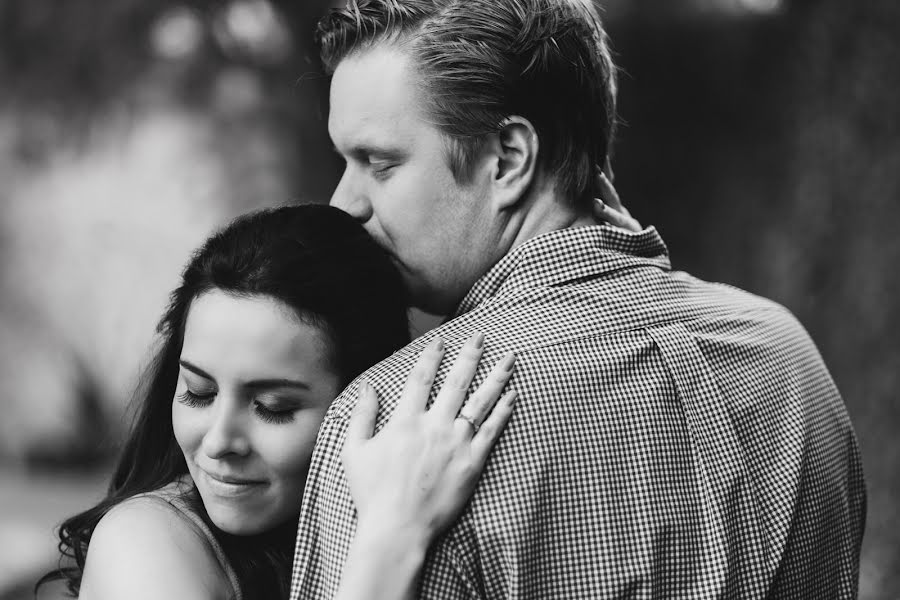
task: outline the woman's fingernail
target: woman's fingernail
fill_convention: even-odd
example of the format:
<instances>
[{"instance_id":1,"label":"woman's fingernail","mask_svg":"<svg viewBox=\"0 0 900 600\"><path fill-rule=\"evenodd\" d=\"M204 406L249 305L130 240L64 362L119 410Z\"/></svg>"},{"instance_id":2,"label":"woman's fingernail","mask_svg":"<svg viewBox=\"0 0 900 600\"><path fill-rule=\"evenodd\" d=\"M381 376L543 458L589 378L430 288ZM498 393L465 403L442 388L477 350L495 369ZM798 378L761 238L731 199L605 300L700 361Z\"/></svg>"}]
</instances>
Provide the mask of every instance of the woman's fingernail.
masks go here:
<instances>
[{"instance_id":1,"label":"woman's fingernail","mask_svg":"<svg viewBox=\"0 0 900 600\"><path fill-rule=\"evenodd\" d=\"M435 351L443 351L444 347L444 342L441 337L437 337L432 340L431 345Z\"/></svg>"},{"instance_id":2,"label":"woman's fingernail","mask_svg":"<svg viewBox=\"0 0 900 600\"><path fill-rule=\"evenodd\" d=\"M479 332L475 334L470 338L473 348L479 349L483 347L485 337L483 333Z\"/></svg>"},{"instance_id":3,"label":"woman's fingernail","mask_svg":"<svg viewBox=\"0 0 900 600\"><path fill-rule=\"evenodd\" d=\"M595 199L595 201L598 206L599 210L604 211L608 208L607 207L605 203L601 200L599 198Z\"/></svg>"},{"instance_id":4,"label":"woman's fingernail","mask_svg":"<svg viewBox=\"0 0 900 600\"><path fill-rule=\"evenodd\" d=\"M507 371L511 371L516 359L515 353L510 352L505 355L501 364L501 368Z\"/></svg>"},{"instance_id":5,"label":"woman's fingernail","mask_svg":"<svg viewBox=\"0 0 900 600\"><path fill-rule=\"evenodd\" d=\"M511 407L515 405L518 399L518 393L514 391L510 391L506 396L505 400L507 404Z\"/></svg>"}]
</instances>

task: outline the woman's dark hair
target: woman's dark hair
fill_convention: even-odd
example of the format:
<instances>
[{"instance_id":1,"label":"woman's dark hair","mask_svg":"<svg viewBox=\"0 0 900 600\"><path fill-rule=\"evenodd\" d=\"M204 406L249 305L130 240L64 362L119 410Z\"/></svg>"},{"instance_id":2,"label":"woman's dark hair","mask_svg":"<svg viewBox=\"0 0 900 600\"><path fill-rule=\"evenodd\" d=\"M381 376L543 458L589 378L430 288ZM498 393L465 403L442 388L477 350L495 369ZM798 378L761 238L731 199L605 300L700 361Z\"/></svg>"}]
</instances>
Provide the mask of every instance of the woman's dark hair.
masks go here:
<instances>
[{"instance_id":1,"label":"woman's dark hair","mask_svg":"<svg viewBox=\"0 0 900 600\"><path fill-rule=\"evenodd\" d=\"M302 205L263 210L240 217L212 237L194 254L183 273L181 284L171 295L169 306L157 328L161 344L136 395L137 415L109 485L107 497L96 506L65 521L59 529L61 560L74 561L75 566L61 567L42 578L37 585L63 578L70 592L77 596L91 535L101 518L114 506L132 496L161 488L189 471L172 429L171 409L178 373L185 321L193 299L214 288L238 296L270 296L293 308L300 319L323 330L330 341L330 359L343 384L409 342L406 294L400 276L388 256L353 218L337 209L320 205ZM291 522L258 536L232 536L213 528L239 578L245 598L274 598L287 596L296 523ZM194 495L192 501L205 520L212 525L200 499Z\"/></svg>"}]
</instances>

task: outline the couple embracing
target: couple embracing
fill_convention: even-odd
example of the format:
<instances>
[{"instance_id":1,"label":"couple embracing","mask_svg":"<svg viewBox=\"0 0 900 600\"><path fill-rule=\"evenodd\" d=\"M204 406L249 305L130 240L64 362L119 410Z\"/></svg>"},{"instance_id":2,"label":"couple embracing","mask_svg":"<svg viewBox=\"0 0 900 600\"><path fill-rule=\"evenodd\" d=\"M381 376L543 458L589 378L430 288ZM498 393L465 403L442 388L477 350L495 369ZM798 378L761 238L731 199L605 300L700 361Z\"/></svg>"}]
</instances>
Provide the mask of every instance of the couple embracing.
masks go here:
<instances>
[{"instance_id":1,"label":"couple embracing","mask_svg":"<svg viewBox=\"0 0 900 600\"><path fill-rule=\"evenodd\" d=\"M859 452L845 407L812 341L786 309L764 299L673 270L657 230L635 225L595 165L608 165L616 117L615 69L600 21L588 0L357 0L323 18L318 32L323 61L332 74L329 132L347 167L331 201L332 207L290 207L244 216L214 236L194 255L161 323L162 346L142 392L140 414L104 501L62 525L61 547L76 563L59 574L82 599L130 598L840 598L855 597L866 502ZM436 329L409 344L407 304L451 317Z\"/></svg>"}]
</instances>

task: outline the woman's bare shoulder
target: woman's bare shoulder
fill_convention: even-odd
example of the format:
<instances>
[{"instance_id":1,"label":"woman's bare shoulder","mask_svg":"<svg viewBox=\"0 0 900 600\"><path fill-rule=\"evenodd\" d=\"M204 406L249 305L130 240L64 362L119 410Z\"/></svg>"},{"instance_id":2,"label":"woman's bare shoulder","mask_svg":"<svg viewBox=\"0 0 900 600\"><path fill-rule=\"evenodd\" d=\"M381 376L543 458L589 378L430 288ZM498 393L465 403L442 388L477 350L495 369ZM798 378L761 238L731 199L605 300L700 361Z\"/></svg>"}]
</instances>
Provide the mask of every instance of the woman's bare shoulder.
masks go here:
<instances>
[{"instance_id":1,"label":"woman's bare shoulder","mask_svg":"<svg viewBox=\"0 0 900 600\"><path fill-rule=\"evenodd\" d=\"M79 597L83 600L101 600L126 597L136 599L169 597L190 600L221 599L230 595L230 586L211 549L189 521L163 499L145 496L127 500L111 509L100 521L95 529L90 542Z\"/></svg>"}]
</instances>

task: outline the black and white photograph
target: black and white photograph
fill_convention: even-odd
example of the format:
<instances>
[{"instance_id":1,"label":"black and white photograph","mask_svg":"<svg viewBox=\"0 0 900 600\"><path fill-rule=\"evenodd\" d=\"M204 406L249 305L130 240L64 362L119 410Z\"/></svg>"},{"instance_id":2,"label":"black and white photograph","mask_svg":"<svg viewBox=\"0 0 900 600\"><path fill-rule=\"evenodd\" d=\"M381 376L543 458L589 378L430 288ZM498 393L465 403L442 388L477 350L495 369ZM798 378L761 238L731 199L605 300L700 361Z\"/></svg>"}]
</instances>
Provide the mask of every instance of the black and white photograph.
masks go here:
<instances>
[{"instance_id":1,"label":"black and white photograph","mask_svg":"<svg viewBox=\"0 0 900 600\"><path fill-rule=\"evenodd\" d=\"M432 600L648 599L900 600L900 216L900 2L888 0L5 0L0 15L0 600Z\"/></svg>"}]
</instances>

